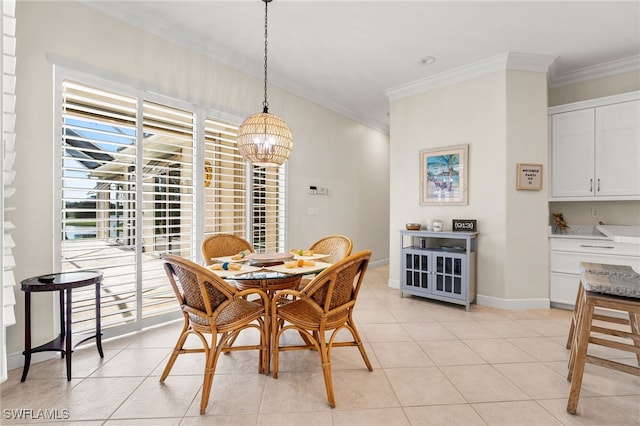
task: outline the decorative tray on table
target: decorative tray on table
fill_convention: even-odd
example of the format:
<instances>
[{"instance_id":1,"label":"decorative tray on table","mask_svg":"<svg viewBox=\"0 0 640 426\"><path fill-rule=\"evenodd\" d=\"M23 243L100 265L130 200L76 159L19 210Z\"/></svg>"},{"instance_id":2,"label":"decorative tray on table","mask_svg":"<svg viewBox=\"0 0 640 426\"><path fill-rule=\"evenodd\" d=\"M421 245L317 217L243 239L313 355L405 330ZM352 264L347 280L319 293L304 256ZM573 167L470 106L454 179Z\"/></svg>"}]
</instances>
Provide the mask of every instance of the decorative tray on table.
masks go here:
<instances>
[{"instance_id":1,"label":"decorative tray on table","mask_svg":"<svg viewBox=\"0 0 640 426\"><path fill-rule=\"evenodd\" d=\"M293 259L293 253L265 253L259 254L255 253L247 256L250 265L257 266L268 266L283 263L288 260Z\"/></svg>"}]
</instances>

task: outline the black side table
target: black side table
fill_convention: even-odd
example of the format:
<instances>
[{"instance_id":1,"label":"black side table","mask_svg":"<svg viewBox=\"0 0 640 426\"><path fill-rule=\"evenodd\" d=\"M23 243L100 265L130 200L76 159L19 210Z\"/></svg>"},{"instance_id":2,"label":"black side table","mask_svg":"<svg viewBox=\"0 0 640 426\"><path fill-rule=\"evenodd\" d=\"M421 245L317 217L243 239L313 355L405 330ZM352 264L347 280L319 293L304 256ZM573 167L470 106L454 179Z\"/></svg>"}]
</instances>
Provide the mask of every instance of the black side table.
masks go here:
<instances>
[{"instance_id":1,"label":"black side table","mask_svg":"<svg viewBox=\"0 0 640 426\"><path fill-rule=\"evenodd\" d=\"M100 286L103 276L101 271L73 271L29 278L21 281L21 289L25 295L25 349L23 353L25 357L25 362L21 382L25 381L29 370L32 353L48 351L56 351L61 352L61 357L66 359L67 380L71 381L71 355L74 347L92 338L96 338L96 344L100 357L104 358L101 341L100 304ZM59 291L60 315L60 335L52 341L35 348L31 348L31 292ZM72 345L72 289L95 284L96 326L95 334L77 337L75 345Z\"/></svg>"}]
</instances>

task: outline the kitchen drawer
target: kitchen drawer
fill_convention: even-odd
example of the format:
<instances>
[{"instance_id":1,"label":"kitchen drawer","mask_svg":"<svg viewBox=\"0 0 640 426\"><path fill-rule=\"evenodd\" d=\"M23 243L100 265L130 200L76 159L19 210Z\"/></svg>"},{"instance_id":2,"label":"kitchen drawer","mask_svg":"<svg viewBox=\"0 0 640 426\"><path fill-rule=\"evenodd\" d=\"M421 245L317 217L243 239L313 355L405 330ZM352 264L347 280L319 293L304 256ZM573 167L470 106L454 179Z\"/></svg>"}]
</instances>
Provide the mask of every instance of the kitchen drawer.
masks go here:
<instances>
[{"instance_id":1,"label":"kitchen drawer","mask_svg":"<svg viewBox=\"0 0 640 426\"><path fill-rule=\"evenodd\" d=\"M629 243L619 243L603 239L583 239L561 238L551 238L550 247L552 251L563 251L612 255L633 256L640 257L640 245Z\"/></svg>"},{"instance_id":2,"label":"kitchen drawer","mask_svg":"<svg viewBox=\"0 0 640 426\"><path fill-rule=\"evenodd\" d=\"M551 251L550 268L552 272L557 272L573 274L580 274L580 262L587 262L618 265L624 265L632 267L636 272L640 272L640 257L613 255L593 253L578 253L562 251Z\"/></svg>"}]
</instances>

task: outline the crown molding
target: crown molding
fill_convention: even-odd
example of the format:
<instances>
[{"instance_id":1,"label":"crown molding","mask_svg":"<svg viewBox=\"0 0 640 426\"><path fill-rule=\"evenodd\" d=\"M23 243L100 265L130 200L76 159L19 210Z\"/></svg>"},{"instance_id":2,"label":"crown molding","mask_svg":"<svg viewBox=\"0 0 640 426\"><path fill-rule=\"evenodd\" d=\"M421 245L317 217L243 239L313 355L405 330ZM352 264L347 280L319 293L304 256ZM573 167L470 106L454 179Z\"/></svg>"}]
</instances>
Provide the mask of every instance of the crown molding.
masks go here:
<instances>
[{"instance_id":1,"label":"crown molding","mask_svg":"<svg viewBox=\"0 0 640 426\"><path fill-rule=\"evenodd\" d=\"M411 82L386 90L385 93L391 101L418 94L427 91L486 75L499 71L508 70L539 72L546 73L551 65L555 60L556 56L511 52L507 52L502 54L448 71Z\"/></svg>"},{"instance_id":2,"label":"crown molding","mask_svg":"<svg viewBox=\"0 0 640 426\"><path fill-rule=\"evenodd\" d=\"M574 71L561 74L557 74L553 68L550 71L549 87L554 88L610 76L628 72L640 70L640 55L629 57L583 68Z\"/></svg>"}]
</instances>

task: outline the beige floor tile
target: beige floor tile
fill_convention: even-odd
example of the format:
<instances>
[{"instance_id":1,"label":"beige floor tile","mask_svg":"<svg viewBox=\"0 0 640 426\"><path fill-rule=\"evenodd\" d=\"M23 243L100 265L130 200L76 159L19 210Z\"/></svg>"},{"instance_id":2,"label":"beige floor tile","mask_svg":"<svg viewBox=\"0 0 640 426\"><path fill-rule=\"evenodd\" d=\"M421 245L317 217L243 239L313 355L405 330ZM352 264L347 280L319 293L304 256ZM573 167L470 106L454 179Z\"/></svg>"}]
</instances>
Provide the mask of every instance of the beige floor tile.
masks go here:
<instances>
[{"instance_id":1,"label":"beige floor tile","mask_svg":"<svg viewBox=\"0 0 640 426\"><path fill-rule=\"evenodd\" d=\"M451 340L456 339L455 335L453 334L441 324L437 322L421 322L417 323L402 323L402 327L408 334L412 340L420 342L422 341L441 340ZM385 341L384 339L379 341Z\"/></svg>"},{"instance_id":2,"label":"beige floor tile","mask_svg":"<svg viewBox=\"0 0 640 426\"><path fill-rule=\"evenodd\" d=\"M385 342L406 341L410 341L412 340L410 336L400 324L395 323L393 324L362 324L359 328L366 335L369 342Z\"/></svg>"},{"instance_id":3,"label":"beige floor tile","mask_svg":"<svg viewBox=\"0 0 640 426\"><path fill-rule=\"evenodd\" d=\"M492 365L476 365L472 366L463 366L441 367L442 371L460 393L471 403L482 402L509 401L518 400L527 400L531 398L512 383L500 373Z\"/></svg>"},{"instance_id":4,"label":"beige floor tile","mask_svg":"<svg viewBox=\"0 0 640 426\"><path fill-rule=\"evenodd\" d=\"M209 416L188 416L184 418L180 424L180 426L197 426L201 425L206 426L210 425L223 426L255 426L258 421L258 415L254 414L249 415Z\"/></svg>"},{"instance_id":5,"label":"beige floor tile","mask_svg":"<svg viewBox=\"0 0 640 426\"><path fill-rule=\"evenodd\" d=\"M532 362L537 360L524 351L505 339L478 339L476 340L464 340L463 342L489 363L494 364L517 362Z\"/></svg>"},{"instance_id":6,"label":"beige floor tile","mask_svg":"<svg viewBox=\"0 0 640 426\"><path fill-rule=\"evenodd\" d=\"M417 342L423 349L434 363L439 366L464 365L486 364L485 360L460 340L433 340L435 341Z\"/></svg>"},{"instance_id":7,"label":"beige floor tile","mask_svg":"<svg viewBox=\"0 0 640 426\"><path fill-rule=\"evenodd\" d=\"M620 426L626 425L631 426L638 426L638 421L632 419L633 414L618 409L610 405L601 398L593 397L581 397L578 404L576 414L569 414L566 410L567 402L567 398L544 400L538 400L537 403L543 407L564 425L578 425L609 426L613 425Z\"/></svg>"},{"instance_id":8,"label":"beige floor tile","mask_svg":"<svg viewBox=\"0 0 640 426\"><path fill-rule=\"evenodd\" d=\"M108 378L87 378L74 387L71 391L67 392L49 408L63 407L69 410L69 420L74 421L96 419L107 420L118 408L137 388L143 381L144 377L110 377Z\"/></svg>"},{"instance_id":9,"label":"beige floor tile","mask_svg":"<svg viewBox=\"0 0 640 426\"><path fill-rule=\"evenodd\" d=\"M499 336L488 328L477 322L471 321L458 321L454 322L441 322L442 325L459 339L485 339L498 338Z\"/></svg>"},{"instance_id":10,"label":"beige floor tile","mask_svg":"<svg viewBox=\"0 0 640 426\"><path fill-rule=\"evenodd\" d=\"M354 347L334 347L330 353L332 369L335 371L340 370L358 370L362 369L368 371L364 360L357 347L353 346ZM370 343L364 343L363 346L371 364L372 368L377 369L381 367L381 366ZM315 353L318 366L320 369L320 359L317 353ZM308 363L306 368L308 368Z\"/></svg>"},{"instance_id":11,"label":"beige floor tile","mask_svg":"<svg viewBox=\"0 0 640 426\"><path fill-rule=\"evenodd\" d=\"M378 369L371 371L363 368L358 370L333 370L333 377L334 389L336 404L336 410L353 410L371 408L382 408L397 407L400 405L386 376L384 370Z\"/></svg>"},{"instance_id":12,"label":"beige floor tile","mask_svg":"<svg viewBox=\"0 0 640 426\"><path fill-rule=\"evenodd\" d=\"M93 373L90 377L107 377L130 376L146 376L156 369L156 367L164 361L170 350L166 348L134 348L130 349L123 349Z\"/></svg>"},{"instance_id":13,"label":"beige floor tile","mask_svg":"<svg viewBox=\"0 0 640 426\"><path fill-rule=\"evenodd\" d=\"M387 369L386 373L393 388L402 406L432 405L447 404L457 404L466 402L464 398L460 393L437 367L426 367L424 368L401 368Z\"/></svg>"},{"instance_id":14,"label":"beige floor tile","mask_svg":"<svg viewBox=\"0 0 640 426\"><path fill-rule=\"evenodd\" d=\"M472 404L473 407L488 425L538 425L542 426L561 425L563 424L558 420L535 401L510 401L506 402L481 403Z\"/></svg>"},{"instance_id":15,"label":"beige floor tile","mask_svg":"<svg viewBox=\"0 0 640 426\"><path fill-rule=\"evenodd\" d=\"M359 306L354 312L354 321L359 324L367 324L396 323L397 321L393 315L389 312L385 310L375 309L363 309Z\"/></svg>"},{"instance_id":16,"label":"beige floor tile","mask_svg":"<svg viewBox=\"0 0 640 426\"><path fill-rule=\"evenodd\" d=\"M535 337L540 336L540 334L516 321L510 320L487 321L481 320L479 323L493 332L500 337L506 338L509 337Z\"/></svg>"},{"instance_id":17,"label":"beige floor tile","mask_svg":"<svg viewBox=\"0 0 640 426\"><path fill-rule=\"evenodd\" d=\"M332 413L334 426L387 426L391 425L398 426L408 426L410 424L401 408L388 408L386 409L377 409L355 410L344 411L334 410ZM318 423L314 422L309 424L315 425Z\"/></svg>"},{"instance_id":18,"label":"beige floor tile","mask_svg":"<svg viewBox=\"0 0 640 426\"><path fill-rule=\"evenodd\" d=\"M323 412L313 412L291 413L264 413L259 415L257 423L257 426L297 426L302 425L325 426L331 426L334 424L332 421L331 413L327 411Z\"/></svg>"},{"instance_id":19,"label":"beige floor tile","mask_svg":"<svg viewBox=\"0 0 640 426\"><path fill-rule=\"evenodd\" d=\"M164 418L160 419L156 418L142 419L127 419L109 420L104 422L104 426L146 426L151 424L159 426L175 426L187 424L192 424L187 422L189 421L179 418ZM84 421L82 424L85 425Z\"/></svg>"},{"instance_id":20,"label":"beige floor tile","mask_svg":"<svg viewBox=\"0 0 640 426\"><path fill-rule=\"evenodd\" d=\"M256 373L249 374L231 374L215 375L207 409L205 414L208 416L259 414L265 387L268 377L262 374ZM199 413L201 398L201 390L200 388L186 414L189 416L197 416ZM198 377L201 385L203 380L202 376ZM168 379L165 383L169 383Z\"/></svg>"},{"instance_id":21,"label":"beige floor tile","mask_svg":"<svg viewBox=\"0 0 640 426\"><path fill-rule=\"evenodd\" d=\"M388 311L393 315L396 322L407 323L432 322L436 320L431 316L427 310L420 308L414 308L412 309L392 309Z\"/></svg>"},{"instance_id":22,"label":"beige floor tile","mask_svg":"<svg viewBox=\"0 0 640 426\"><path fill-rule=\"evenodd\" d=\"M374 352L382 367L387 368L412 367L432 366L434 364L420 346L414 342L378 342L371 344Z\"/></svg>"},{"instance_id":23,"label":"beige floor tile","mask_svg":"<svg viewBox=\"0 0 640 426\"><path fill-rule=\"evenodd\" d=\"M12 380L2 383L1 390L0 399L2 410L2 424L22 424L29 423L31 418L37 417L37 411L49 408L60 410L68 409L68 407L55 405L56 401L62 396L72 391L74 386L78 385L81 380L73 379L69 382L64 379L28 379L22 383L18 380Z\"/></svg>"},{"instance_id":24,"label":"beige floor tile","mask_svg":"<svg viewBox=\"0 0 640 426\"><path fill-rule=\"evenodd\" d=\"M565 376L541 363L519 363L515 364L499 364L493 365L496 369L533 399L546 399L567 397L570 389L570 382L567 381Z\"/></svg>"},{"instance_id":25,"label":"beige floor tile","mask_svg":"<svg viewBox=\"0 0 640 426\"><path fill-rule=\"evenodd\" d=\"M564 344L543 336L538 337L514 338L506 339L539 361L568 361L570 352L566 349Z\"/></svg>"},{"instance_id":26,"label":"beige floor tile","mask_svg":"<svg viewBox=\"0 0 640 426\"><path fill-rule=\"evenodd\" d=\"M182 320L103 341L105 357L101 360L92 341L76 349L73 356L73 380L66 382L65 362L58 357L32 364L27 381L20 384L21 367L8 372L8 380L0 385L2 410L44 410L59 412L69 409L70 421L50 422L1 418L1 424L132 425L320 425L479 425L563 424L570 425L640 425L640 377L593 365L586 365L577 416L565 412L570 383L566 380L569 351L565 347L572 311L557 309L507 311L473 304L467 312L463 306L402 294L398 289L389 288L388 265L369 269L356 307L354 318L374 370L368 371L356 347L335 348L331 353L336 409L329 408L319 354L311 349L280 353L280 378L258 374L258 351L240 351L220 356L207 412L199 414L205 354L181 354L164 384L158 382L181 329ZM633 354L592 345L588 352L632 365L636 363ZM242 332L236 344L258 342L256 329ZM291 344L302 341L297 333L284 334L282 343ZM198 338L190 336L188 347L202 347ZM352 338L344 329L337 335L337 342Z\"/></svg>"},{"instance_id":27,"label":"beige floor tile","mask_svg":"<svg viewBox=\"0 0 640 426\"><path fill-rule=\"evenodd\" d=\"M552 318L548 319L518 320L516 322L545 336L563 336L566 340L570 327L570 318Z\"/></svg>"},{"instance_id":28,"label":"beige floor tile","mask_svg":"<svg viewBox=\"0 0 640 426\"><path fill-rule=\"evenodd\" d=\"M269 413L283 413L316 412L329 411L331 409L327 402L324 380L322 370L320 369L312 372L304 371L281 371L276 379L270 376L266 379L260 414Z\"/></svg>"},{"instance_id":29,"label":"beige floor tile","mask_svg":"<svg viewBox=\"0 0 640 426\"><path fill-rule=\"evenodd\" d=\"M160 384L157 377L147 377L122 405L112 414L112 419L184 417L189 407L193 402L202 384L202 378L197 376L175 376Z\"/></svg>"},{"instance_id":30,"label":"beige floor tile","mask_svg":"<svg viewBox=\"0 0 640 426\"><path fill-rule=\"evenodd\" d=\"M599 398L616 409L620 412L625 414L625 416L636 422L640 424L640 395L632 395L628 396L623 396L603 397Z\"/></svg>"},{"instance_id":31,"label":"beige floor tile","mask_svg":"<svg viewBox=\"0 0 640 426\"><path fill-rule=\"evenodd\" d=\"M431 406L405 407L404 410L412 426L435 426L448 425L471 426L484 426L486 424L478 414L469 404L465 405L441 405Z\"/></svg>"}]
</instances>

